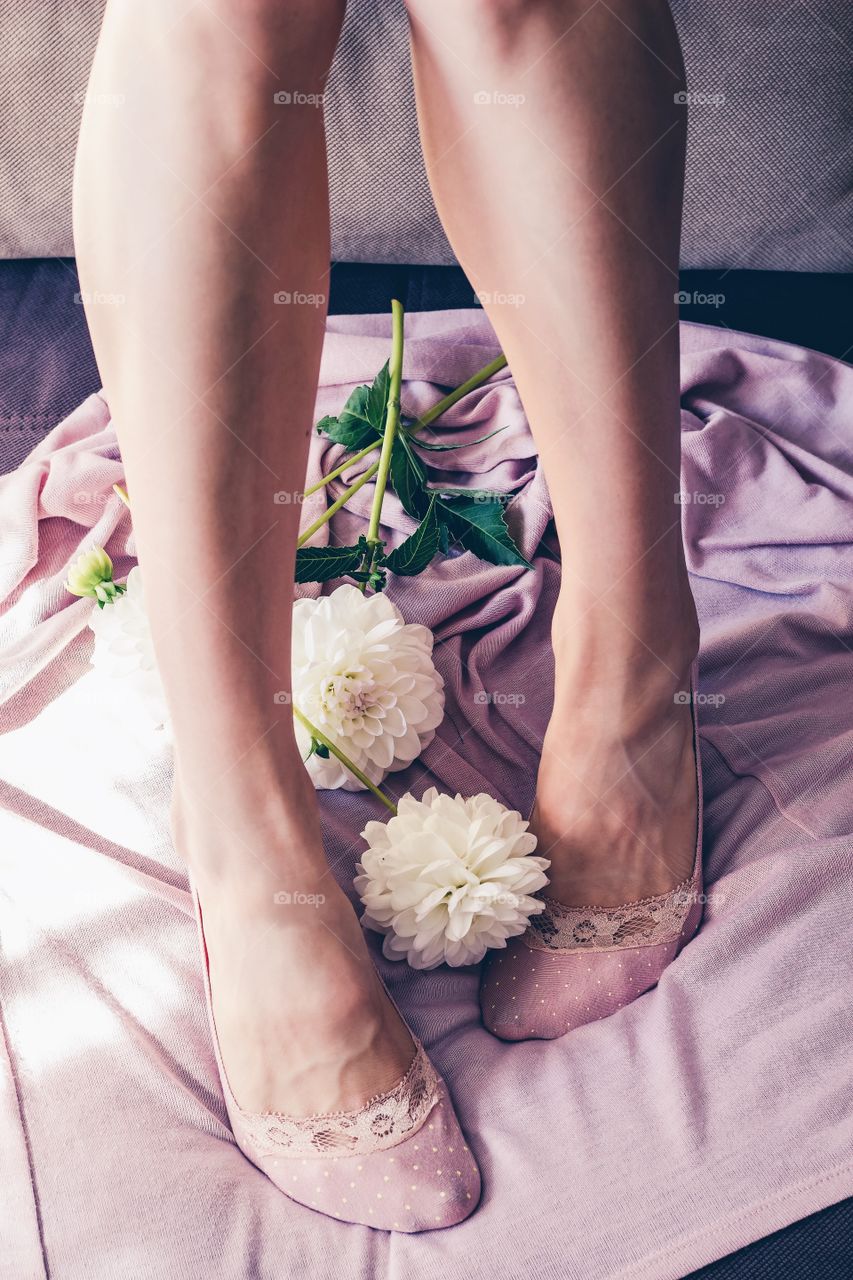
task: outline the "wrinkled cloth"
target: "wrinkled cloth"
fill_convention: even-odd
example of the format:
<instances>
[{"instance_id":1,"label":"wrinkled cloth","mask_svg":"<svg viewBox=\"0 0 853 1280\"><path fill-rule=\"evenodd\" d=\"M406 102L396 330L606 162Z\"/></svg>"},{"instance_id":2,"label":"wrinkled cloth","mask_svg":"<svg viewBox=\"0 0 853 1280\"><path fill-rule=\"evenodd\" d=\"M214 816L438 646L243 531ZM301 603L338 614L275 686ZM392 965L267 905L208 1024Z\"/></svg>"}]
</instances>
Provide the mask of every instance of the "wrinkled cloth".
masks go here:
<instances>
[{"instance_id":1,"label":"wrinkled cloth","mask_svg":"<svg viewBox=\"0 0 853 1280\"><path fill-rule=\"evenodd\" d=\"M375 956L385 981L448 1081L485 1179L482 1207L460 1227L419 1237L397 1237L329 1220L287 1200L238 1152L228 1128L206 1023L199 959L185 875L167 834L170 749L90 668L89 601L73 599L62 586L68 561L94 543L107 546L121 579L135 563L130 516L110 487L124 476L106 401L94 395L54 430L18 470L0 482L0 716L0 1168L0 1276L3 1280L132 1278L336 1276L566 1280L673 1279L853 1193L853 1077L850 1073L853 905L853 368L818 354L755 337L684 325L681 514L702 627L700 719L705 773L707 914L701 930L651 992L614 1016L552 1043L501 1044L480 1025L476 968L418 973ZM389 778L391 790L489 791L527 813L552 692L549 621L560 577L545 480L508 371L449 411L440 432L470 441L502 425L493 441L429 458L453 480L512 491L509 520L534 570L488 565L465 553L438 560L418 579L392 581L389 590L407 618L436 630L436 660L447 684L447 713L434 742L407 772ZM479 311L408 316L403 409L416 414L497 354L495 336ZM336 412L354 385L369 380L388 355L388 317L330 319L316 413ZM330 866L349 891L364 821L382 815L372 797L338 791L320 796ZM363 530L371 492L366 486L334 522L334 539L346 543ZM339 447L314 439L308 483L341 459ZM388 498L385 536L398 541L412 526L394 498ZM322 493L304 503L306 524L327 501Z\"/></svg>"}]
</instances>

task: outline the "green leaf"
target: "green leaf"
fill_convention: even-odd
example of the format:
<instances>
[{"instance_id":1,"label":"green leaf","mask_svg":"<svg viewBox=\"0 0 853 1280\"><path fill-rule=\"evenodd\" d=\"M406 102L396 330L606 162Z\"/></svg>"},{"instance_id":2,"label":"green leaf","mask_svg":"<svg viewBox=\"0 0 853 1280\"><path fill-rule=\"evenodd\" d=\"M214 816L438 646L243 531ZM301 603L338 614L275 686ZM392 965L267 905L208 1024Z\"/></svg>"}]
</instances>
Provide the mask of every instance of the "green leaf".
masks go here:
<instances>
[{"instance_id":1,"label":"green leaf","mask_svg":"<svg viewBox=\"0 0 853 1280\"><path fill-rule=\"evenodd\" d=\"M316 431L319 433L325 433L334 439L334 434L338 428L339 419L335 416L324 416L316 425Z\"/></svg>"},{"instance_id":2,"label":"green leaf","mask_svg":"<svg viewBox=\"0 0 853 1280\"><path fill-rule=\"evenodd\" d=\"M400 576L413 576L421 572L433 559L438 549L441 531L435 508L435 497L430 502L426 515L416 530L402 543L385 558L384 564L387 569Z\"/></svg>"},{"instance_id":3,"label":"green leaf","mask_svg":"<svg viewBox=\"0 0 853 1280\"><path fill-rule=\"evenodd\" d=\"M415 518L422 518L428 509L429 499L427 492L427 475L425 470L405 436L398 434L395 438L392 450L390 468L390 478L392 486L407 513Z\"/></svg>"},{"instance_id":4,"label":"green leaf","mask_svg":"<svg viewBox=\"0 0 853 1280\"><path fill-rule=\"evenodd\" d=\"M438 452L449 451L472 446L485 442L507 428L505 425L475 440L450 443L430 443L424 440L418 435L412 435L412 441L421 449Z\"/></svg>"},{"instance_id":5,"label":"green leaf","mask_svg":"<svg viewBox=\"0 0 853 1280\"><path fill-rule=\"evenodd\" d=\"M377 434L367 419L367 406L370 390L367 386L359 386L352 392L339 418L324 418L317 426L318 431L323 431L334 442L344 446L349 451L356 451L375 441L378 443Z\"/></svg>"},{"instance_id":6,"label":"green leaf","mask_svg":"<svg viewBox=\"0 0 853 1280\"><path fill-rule=\"evenodd\" d=\"M502 565L521 565L529 568L533 567L521 554L510 535L504 520L504 502L491 498L466 498L457 496L452 498L435 497L437 514L448 526L451 533L463 547L487 562Z\"/></svg>"},{"instance_id":7,"label":"green leaf","mask_svg":"<svg viewBox=\"0 0 853 1280\"><path fill-rule=\"evenodd\" d=\"M355 388L349 397L339 417L324 417L317 425L318 432L323 432L336 443L343 445L349 451L359 450L371 443L380 444L383 434L390 376L387 361L370 386L363 385Z\"/></svg>"},{"instance_id":8,"label":"green leaf","mask_svg":"<svg viewBox=\"0 0 853 1280\"><path fill-rule=\"evenodd\" d=\"M375 378L368 392L367 413L367 420L381 438L384 430L390 384L389 360L384 365Z\"/></svg>"},{"instance_id":9,"label":"green leaf","mask_svg":"<svg viewBox=\"0 0 853 1280\"><path fill-rule=\"evenodd\" d=\"M295 583L324 582L334 578L344 576L356 569L362 557L362 548L358 545L350 546L303 547L297 551Z\"/></svg>"}]
</instances>

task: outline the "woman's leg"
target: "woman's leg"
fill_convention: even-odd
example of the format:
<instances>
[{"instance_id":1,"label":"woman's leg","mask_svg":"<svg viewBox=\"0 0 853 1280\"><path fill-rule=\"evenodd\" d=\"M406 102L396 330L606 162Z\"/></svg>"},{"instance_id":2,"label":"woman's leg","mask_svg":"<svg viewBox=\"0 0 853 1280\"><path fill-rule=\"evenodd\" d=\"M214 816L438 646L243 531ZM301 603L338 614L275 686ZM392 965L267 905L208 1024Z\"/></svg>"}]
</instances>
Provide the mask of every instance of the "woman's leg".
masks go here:
<instances>
[{"instance_id":1,"label":"woman's leg","mask_svg":"<svg viewBox=\"0 0 853 1280\"><path fill-rule=\"evenodd\" d=\"M696 796L689 707L673 700L684 689L699 637L680 535L677 278L685 120L674 99L683 82L678 41L665 0L408 0L422 140L437 206L455 250L483 302L508 358L546 470L563 554L563 580L553 628L556 675L555 707L543 747L534 824L544 852L552 858L552 894L566 903L614 904L666 891L690 873L695 844Z\"/></svg>"},{"instance_id":2,"label":"woman's leg","mask_svg":"<svg viewBox=\"0 0 853 1280\"><path fill-rule=\"evenodd\" d=\"M315 797L296 748L289 705L291 601L299 504L274 499L302 491L324 329L325 307L276 303L276 294L326 294L329 258L327 188L320 93L339 33L344 0L212 0L190 7L159 0L130 4L109 3L85 109L76 173L75 231L83 293L125 295L123 307L90 307L87 316L122 448L155 646L173 718L179 776L174 792L173 827L177 848L188 861L203 905L217 1023L230 1081L243 1107L300 1114L354 1107L397 1080L412 1059L412 1042L377 981L355 914L326 869ZM275 894L320 895L321 905L279 905Z\"/></svg>"}]
</instances>

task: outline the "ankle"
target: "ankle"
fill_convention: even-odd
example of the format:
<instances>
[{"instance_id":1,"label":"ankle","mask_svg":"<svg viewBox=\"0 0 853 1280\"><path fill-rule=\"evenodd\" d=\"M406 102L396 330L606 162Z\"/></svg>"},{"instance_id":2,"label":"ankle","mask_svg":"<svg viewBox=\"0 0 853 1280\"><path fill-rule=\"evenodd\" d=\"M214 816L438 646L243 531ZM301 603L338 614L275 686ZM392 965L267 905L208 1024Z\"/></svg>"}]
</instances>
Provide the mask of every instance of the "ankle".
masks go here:
<instances>
[{"instance_id":1,"label":"ankle","mask_svg":"<svg viewBox=\"0 0 853 1280\"><path fill-rule=\"evenodd\" d=\"M592 733L599 742L641 742L650 735L655 736L669 725L687 723L691 672L697 646L687 641L674 644L663 653L652 653L643 645L618 647L577 645L563 637L555 641L555 688L554 711L564 733L569 721L572 736L582 740Z\"/></svg>"},{"instance_id":2,"label":"ankle","mask_svg":"<svg viewBox=\"0 0 853 1280\"><path fill-rule=\"evenodd\" d=\"M330 878L324 854L316 795L304 771L287 787L272 786L258 793L254 788L223 785L213 802L193 792L186 784L176 760L170 809L170 826L175 849L188 866L201 895L203 889L218 896L225 895L238 906L245 901L256 911L264 904L273 904L277 894L294 899L318 894L321 880L328 887Z\"/></svg>"},{"instance_id":3,"label":"ankle","mask_svg":"<svg viewBox=\"0 0 853 1280\"><path fill-rule=\"evenodd\" d=\"M683 608L664 614L624 621L603 607L588 609L584 615L561 598L554 613L552 635L557 693L598 711L630 706L637 710L659 711L680 701L677 695L688 691L692 666L699 649L699 626L692 598L688 599Z\"/></svg>"},{"instance_id":4,"label":"ankle","mask_svg":"<svg viewBox=\"0 0 853 1280\"><path fill-rule=\"evenodd\" d=\"M207 917L213 914L227 916L236 928L305 930L312 931L321 923L339 928L344 918L353 915L351 906L325 863L306 858L301 862L271 852L268 859L261 863L241 846L235 850L233 845L220 857L211 857L208 850L185 857L191 879Z\"/></svg>"}]
</instances>

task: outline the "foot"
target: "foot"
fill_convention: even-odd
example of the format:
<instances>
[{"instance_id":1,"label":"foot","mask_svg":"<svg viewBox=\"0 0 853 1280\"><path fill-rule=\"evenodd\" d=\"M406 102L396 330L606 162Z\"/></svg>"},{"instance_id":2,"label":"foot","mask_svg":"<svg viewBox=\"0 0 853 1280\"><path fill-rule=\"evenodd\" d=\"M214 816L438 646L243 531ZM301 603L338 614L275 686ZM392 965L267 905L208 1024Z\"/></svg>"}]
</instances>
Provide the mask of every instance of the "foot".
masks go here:
<instances>
[{"instance_id":1,"label":"foot","mask_svg":"<svg viewBox=\"0 0 853 1280\"><path fill-rule=\"evenodd\" d=\"M377 977L355 912L329 872L323 856L314 792L286 812L243 819L235 802L223 826L188 806L176 781L172 805L172 827L176 848L187 859L202 909L217 1032L231 1090L242 1110L255 1113L274 1111L297 1117L360 1108L369 1098L392 1087L406 1072L415 1054L415 1044ZM216 812L221 820L228 799L220 797Z\"/></svg>"},{"instance_id":2,"label":"foot","mask_svg":"<svg viewBox=\"0 0 853 1280\"><path fill-rule=\"evenodd\" d=\"M695 644L689 641L663 662L642 649L629 657L608 660L603 653L584 665L555 645L557 675L554 710L544 741L531 826L539 840L539 852L551 859L549 896L566 905L615 906L668 892L692 874L696 843L697 805L692 713L687 695Z\"/></svg>"}]
</instances>

